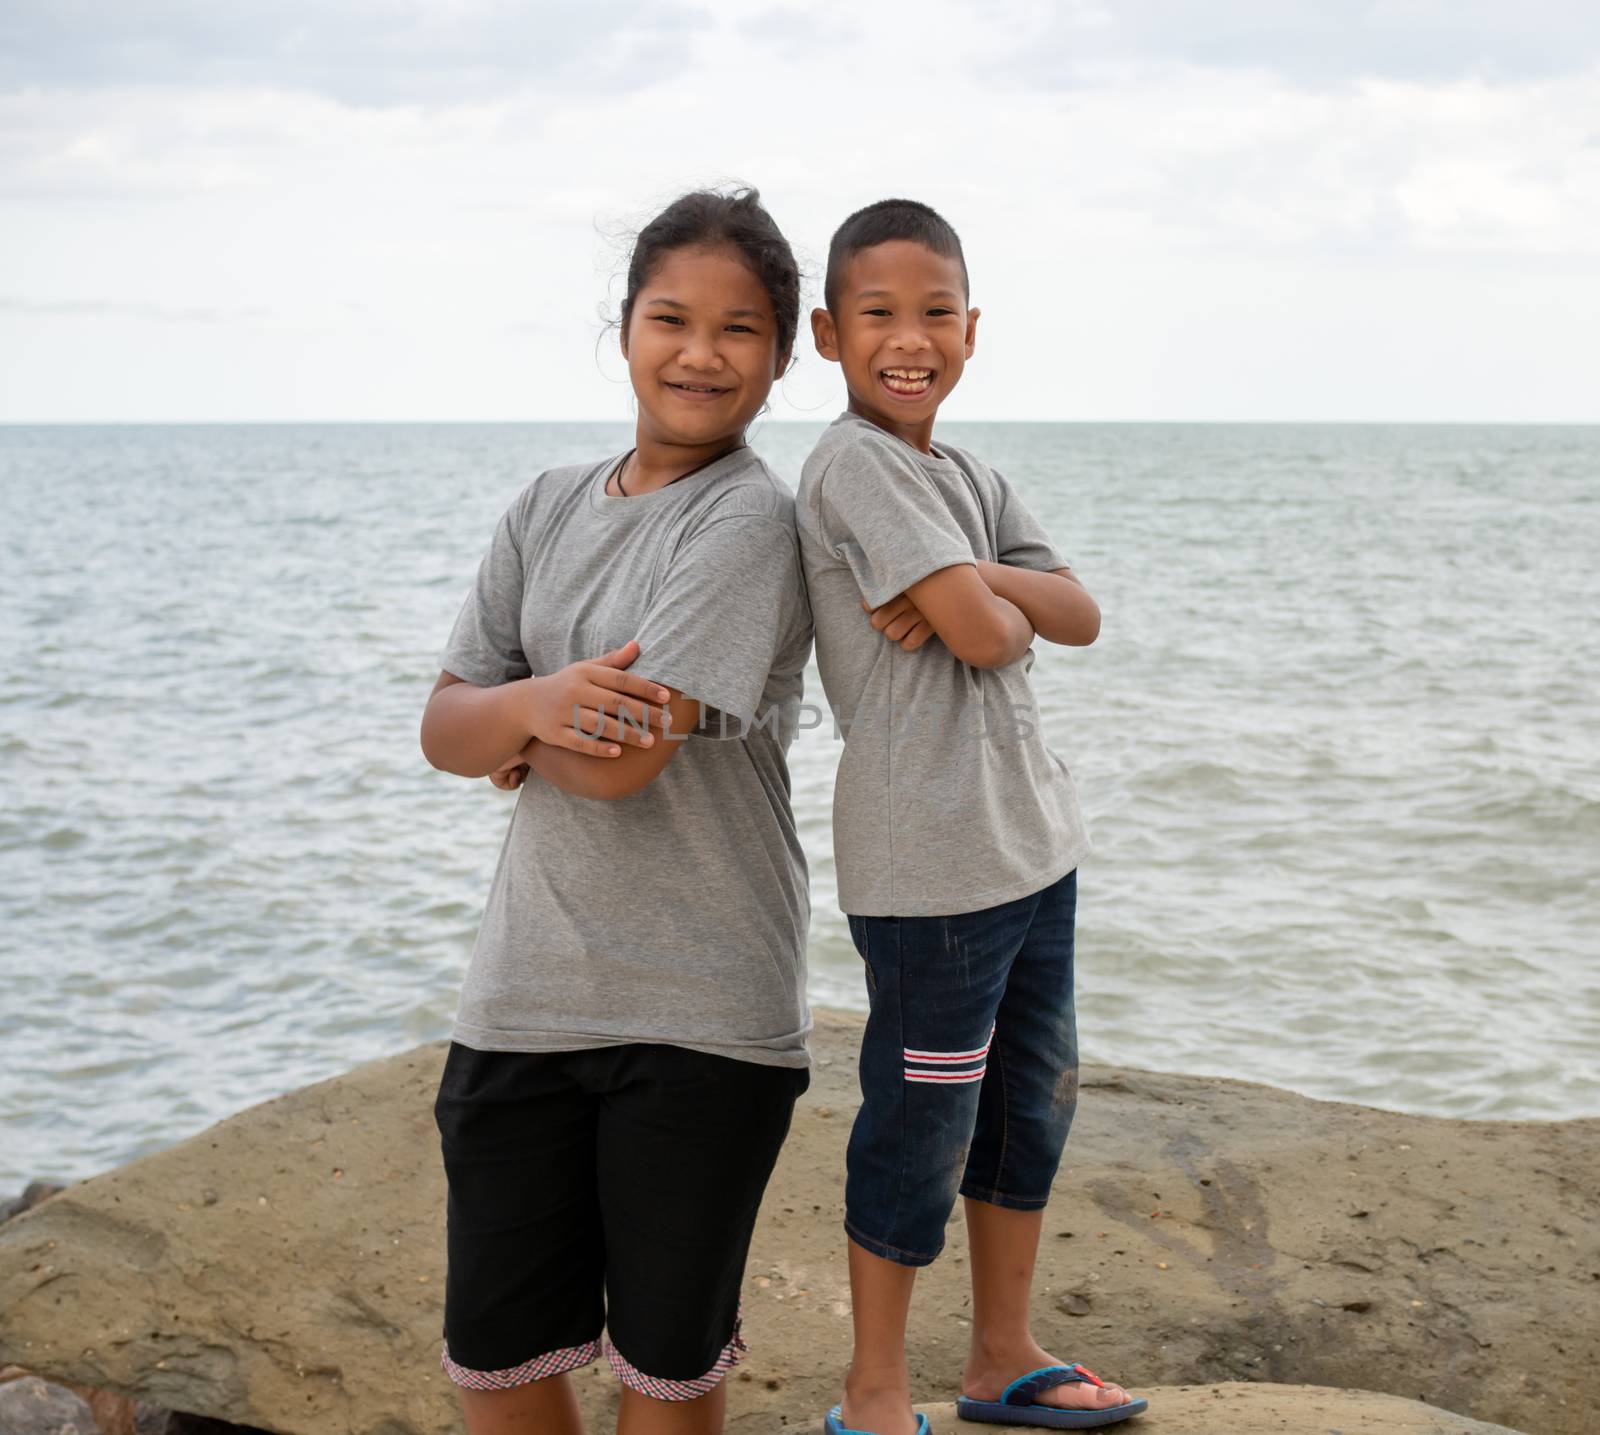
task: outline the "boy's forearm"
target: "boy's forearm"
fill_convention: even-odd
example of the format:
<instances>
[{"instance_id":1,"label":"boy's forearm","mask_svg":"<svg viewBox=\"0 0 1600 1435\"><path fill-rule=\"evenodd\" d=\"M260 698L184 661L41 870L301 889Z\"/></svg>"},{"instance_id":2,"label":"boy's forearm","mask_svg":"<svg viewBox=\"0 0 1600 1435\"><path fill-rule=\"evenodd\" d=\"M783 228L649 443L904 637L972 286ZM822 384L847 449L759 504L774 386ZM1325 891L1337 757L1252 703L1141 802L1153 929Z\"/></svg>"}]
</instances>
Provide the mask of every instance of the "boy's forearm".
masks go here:
<instances>
[{"instance_id":1,"label":"boy's forearm","mask_svg":"<svg viewBox=\"0 0 1600 1435\"><path fill-rule=\"evenodd\" d=\"M1100 631L1100 611L1095 601L1075 578L1056 572L1047 572L981 560L977 565L979 575L994 594L1009 601L1022 611L1039 637L1056 644L1085 645L1092 644Z\"/></svg>"},{"instance_id":2,"label":"boy's forearm","mask_svg":"<svg viewBox=\"0 0 1600 1435\"><path fill-rule=\"evenodd\" d=\"M995 655L995 661L980 665L992 668L1004 667L1019 660L1028 650L1035 636L1035 630L1026 611L1007 595L996 592L991 589L1002 615L1005 633L1005 641L1001 651Z\"/></svg>"},{"instance_id":3,"label":"boy's forearm","mask_svg":"<svg viewBox=\"0 0 1600 1435\"><path fill-rule=\"evenodd\" d=\"M458 681L441 688L430 697L422 719L421 744L425 757L435 768L468 778L484 777L502 765L531 739L527 685L538 679L526 679L488 687Z\"/></svg>"}]
</instances>

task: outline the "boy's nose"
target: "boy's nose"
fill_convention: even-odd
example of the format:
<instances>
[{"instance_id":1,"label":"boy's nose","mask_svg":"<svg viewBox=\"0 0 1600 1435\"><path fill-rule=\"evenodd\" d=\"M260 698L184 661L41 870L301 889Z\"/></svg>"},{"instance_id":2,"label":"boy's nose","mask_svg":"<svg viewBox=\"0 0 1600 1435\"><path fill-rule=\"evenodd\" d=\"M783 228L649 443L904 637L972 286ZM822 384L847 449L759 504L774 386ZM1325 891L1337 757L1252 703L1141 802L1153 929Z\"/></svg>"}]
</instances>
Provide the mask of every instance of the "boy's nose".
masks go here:
<instances>
[{"instance_id":1,"label":"boy's nose","mask_svg":"<svg viewBox=\"0 0 1600 1435\"><path fill-rule=\"evenodd\" d=\"M895 335L890 341L890 347L907 352L918 352L931 346L931 342L927 335L919 331L913 331Z\"/></svg>"}]
</instances>

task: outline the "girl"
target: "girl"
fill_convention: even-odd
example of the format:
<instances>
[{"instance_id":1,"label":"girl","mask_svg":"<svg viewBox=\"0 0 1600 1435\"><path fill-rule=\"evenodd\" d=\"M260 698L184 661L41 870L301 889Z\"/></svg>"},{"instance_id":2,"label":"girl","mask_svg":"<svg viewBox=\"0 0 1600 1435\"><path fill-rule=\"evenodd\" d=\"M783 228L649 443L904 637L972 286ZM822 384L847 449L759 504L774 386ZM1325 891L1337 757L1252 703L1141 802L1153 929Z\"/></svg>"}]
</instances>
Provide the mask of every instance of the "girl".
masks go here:
<instances>
[{"instance_id":1,"label":"girl","mask_svg":"<svg viewBox=\"0 0 1600 1435\"><path fill-rule=\"evenodd\" d=\"M422 723L422 749L435 768L512 785L525 772L470 964L435 1107L448 1183L444 1369L458 1385L468 1430L573 1435L582 1429L568 1373L604 1352L623 1386L618 1429L632 1435L720 1431L726 1373L742 1356L738 1294L758 1204L808 1074L803 958L809 912L806 869L789 802L786 760L812 635L788 490L747 446L744 433L789 361L798 317L798 271L791 249L753 191L685 194L640 231L628 270L620 337L639 411L629 453L540 474L504 513L450 636Z\"/></svg>"}]
</instances>

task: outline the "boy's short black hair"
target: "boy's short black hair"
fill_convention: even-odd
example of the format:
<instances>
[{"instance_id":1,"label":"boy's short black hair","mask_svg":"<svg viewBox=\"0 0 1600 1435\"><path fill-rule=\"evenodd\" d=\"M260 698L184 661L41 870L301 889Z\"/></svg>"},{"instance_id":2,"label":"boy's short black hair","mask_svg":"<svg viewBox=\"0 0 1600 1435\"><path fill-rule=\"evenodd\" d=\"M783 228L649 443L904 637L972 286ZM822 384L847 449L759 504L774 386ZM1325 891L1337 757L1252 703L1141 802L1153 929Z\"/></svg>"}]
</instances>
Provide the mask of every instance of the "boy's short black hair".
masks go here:
<instances>
[{"instance_id":1,"label":"boy's short black hair","mask_svg":"<svg viewBox=\"0 0 1600 1435\"><path fill-rule=\"evenodd\" d=\"M926 204L906 199L886 199L867 206L850 215L835 232L830 243L824 289L825 306L831 311L835 309L846 265L858 253L885 242L904 240L919 243L936 253L956 260L960 266L964 293L970 297L970 283L961 242L954 228L936 211Z\"/></svg>"}]
</instances>

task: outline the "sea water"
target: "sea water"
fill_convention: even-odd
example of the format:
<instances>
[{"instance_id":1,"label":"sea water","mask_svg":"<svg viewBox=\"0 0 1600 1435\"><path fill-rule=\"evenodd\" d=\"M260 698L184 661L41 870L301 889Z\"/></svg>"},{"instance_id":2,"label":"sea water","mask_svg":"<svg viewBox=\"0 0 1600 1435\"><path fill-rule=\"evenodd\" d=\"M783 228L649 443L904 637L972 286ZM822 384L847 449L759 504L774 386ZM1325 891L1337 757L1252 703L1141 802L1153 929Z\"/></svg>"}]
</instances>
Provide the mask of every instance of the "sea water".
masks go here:
<instances>
[{"instance_id":1,"label":"sea water","mask_svg":"<svg viewBox=\"0 0 1600 1435\"><path fill-rule=\"evenodd\" d=\"M993 462L1038 515L1104 611L1102 634L1087 650L1037 644L1035 673L1048 739L1074 772L1096 849L1080 872L1077 1009L1085 1059L1261 1080L1311 1095L1443 1115L1540 1119L1600 1111L1600 428L951 425L945 436ZM513 796L429 768L417 729L445 638L500 512L543 468L625 450L627 427L576 425L4 428L0 445L0 1196L34 1175L77 1178L171 1143L250 1103L447 1032ZM811 994L817 1002L864 1007L860 966L836 903L828 818L838 744L828 727L802 734L791 753L795 806L812 876ZM766 424L754 443L791 486L820 425Z\"/></svg>"}]
</instances>

